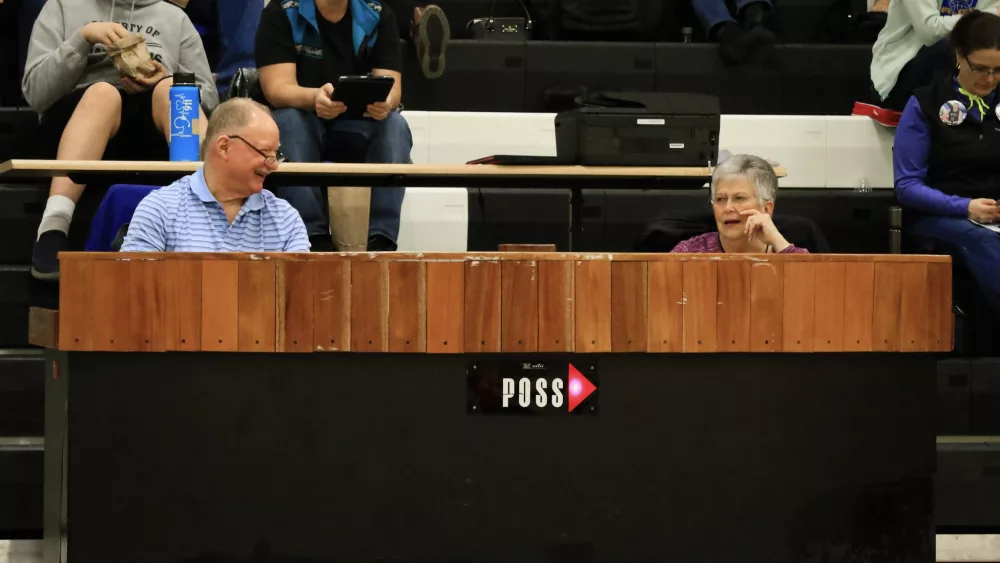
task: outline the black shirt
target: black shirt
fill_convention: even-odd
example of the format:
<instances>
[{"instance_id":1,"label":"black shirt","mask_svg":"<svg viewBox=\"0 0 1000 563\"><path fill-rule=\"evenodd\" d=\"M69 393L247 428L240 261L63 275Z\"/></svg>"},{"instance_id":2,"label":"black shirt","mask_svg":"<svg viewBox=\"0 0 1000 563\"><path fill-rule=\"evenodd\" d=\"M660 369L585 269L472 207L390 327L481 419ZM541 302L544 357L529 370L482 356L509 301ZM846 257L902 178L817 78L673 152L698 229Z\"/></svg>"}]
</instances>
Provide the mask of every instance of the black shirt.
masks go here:
<instances>
[{"instance_id":1,"label":"black shirt","mask_svg":"<svg viewBox=\"0 0 1000 563\"><path fill-rule=\"evenodd\" d=\"M298 83L302 87L317 88L327 83L335 83L339 76L368 74L374 69L401 71L402 64L401 45L395 16L389 6L382 4L381 16L377 28L377 39L366 61L358 59L354 54L352 31L352 16L350 7L341 21L335 23L327 20L317 11L316 15L323 44L323 59L299 56L295 48L291 24L281 6L282 2L277 0L269 2L262 13L256 36L255 55L258 68L274 64L295 63Z\"/></svg>"}]
</instances>

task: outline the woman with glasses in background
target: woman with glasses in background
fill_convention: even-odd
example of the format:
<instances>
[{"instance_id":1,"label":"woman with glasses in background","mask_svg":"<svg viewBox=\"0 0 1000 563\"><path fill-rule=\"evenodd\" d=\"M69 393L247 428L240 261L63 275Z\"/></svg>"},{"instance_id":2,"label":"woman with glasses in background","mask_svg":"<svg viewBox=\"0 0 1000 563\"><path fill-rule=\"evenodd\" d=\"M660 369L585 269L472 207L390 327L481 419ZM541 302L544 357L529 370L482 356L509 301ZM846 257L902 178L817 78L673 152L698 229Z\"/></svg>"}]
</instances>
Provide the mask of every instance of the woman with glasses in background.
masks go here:
<instances>
[{"instance_id":1,"label":"woman with glasses in background","mask_svg":"<svg viewBox=\"0 0 1000 563\"><path fill-rule=\"evenodd\" d=\"M875 106L901 112L912 93L917 89L933 82L937 76L947 74L955 63L948 41L949 34L963 15L975 11L996 13L1000 6L1000 0L890 0L885 23L873 47L873 56L870 69Z\"/></svg>"},{"instance_id":2,"label":"woman with glasses in background","mask_svg":"<svg viewBox=\"0 0 1000 563\"><path fill-rule=\"evenodd\" d=\"M997 203L1000 192L1000 105L996 91L1000 77L1000 17L990 12L969 12L955 26L950 39L957 61L956 69L942 80L917 90L905 106L895 138L894 155L895 195L904 209L904 230L907 236L929 240L965 262L989 302L1000 313L1000 234L983 226L1000 224L1000 208Z\"/></svg>"},{"instance_id":3,"label":"woman with glasses in background","mask_svg":"<svg viewBox=\"0 0 1000 563\"><path fill-rule=\"evenodd\" d=\"M777 176L768 162L759 157L751 155L734 155L722 162L713 172L711 184L711 202L718 231L699 235L679 243L671 252L695 253L809 253L806 249L794 246L784 238L773 223L772 218L778 186Z\"/></svg>"}]
</instances>

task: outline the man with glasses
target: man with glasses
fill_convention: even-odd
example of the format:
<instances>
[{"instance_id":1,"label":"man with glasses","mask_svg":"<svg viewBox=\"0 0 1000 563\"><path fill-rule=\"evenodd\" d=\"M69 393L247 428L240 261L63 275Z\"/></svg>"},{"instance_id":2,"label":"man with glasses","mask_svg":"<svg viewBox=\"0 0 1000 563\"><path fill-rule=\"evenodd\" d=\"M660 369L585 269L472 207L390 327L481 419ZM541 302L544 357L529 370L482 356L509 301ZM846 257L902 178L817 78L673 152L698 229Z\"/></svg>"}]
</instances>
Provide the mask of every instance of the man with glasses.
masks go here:
<instances>
[{"instance_id":1,"label":"man with glasses","mask_svg":"<svg viewBox=\"0 0 1000 563\"><path fill-rule=\"evenodd\" d=\"M246 99L233 99L218 106L209 119L205 141L202 146L203 166L198 171L146 196L135 210L121 250L131 252L166 252L181 251L204 252L306 252L310 247L303 221L296 210L264 188L264 180L284 159L279 149L279 130L266 107Z\"/></svg>"}]
</instances>

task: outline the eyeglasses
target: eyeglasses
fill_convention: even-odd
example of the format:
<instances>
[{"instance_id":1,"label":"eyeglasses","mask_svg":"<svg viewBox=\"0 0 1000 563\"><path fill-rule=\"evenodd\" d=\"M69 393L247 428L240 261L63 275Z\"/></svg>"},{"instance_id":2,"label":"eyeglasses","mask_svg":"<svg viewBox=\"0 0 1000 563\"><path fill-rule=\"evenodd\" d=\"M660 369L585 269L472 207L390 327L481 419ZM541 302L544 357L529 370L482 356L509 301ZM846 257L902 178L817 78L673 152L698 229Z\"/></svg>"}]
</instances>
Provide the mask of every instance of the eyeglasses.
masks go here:
<instances>
[{"instance_id":1,"label":"eyeglasses","mask_svg":"<svg viewBox=\"0 0 1000 563\"><path fill-rule=\"evenodd\" d=\"M231 135L230 138L240 140L259 154L264 157L266 165L270 165L281 164L286 160L285 157L280 150L277 150L274 155L268 155L245 139L238 135Z\"/></svg>"},{"instance_id":2,"label":"eyeglasses","mask_svg":"<svg viewBox=\"0 0 1000 563\"><path fill-rule=\"evenodd\" d=\"M717 207L724 207L731 201L734 207L742 207L751 204L755 198L749 194L743 193L738 193L730 195L722 194L717 194L712 201L713 205Z\"/></svg>"},{"instance_id":3,"label":"eyeglasses","mask_svg":"<svg viewBox=\"0 0 1000 563\"><path fill-rule=\"evenodd\" d=\"M970 72L980 77L1000 76L1000 68L994 68L982 65L973 64L967 57L963 57L967 62Z\"/></svg>"}]
</instances>

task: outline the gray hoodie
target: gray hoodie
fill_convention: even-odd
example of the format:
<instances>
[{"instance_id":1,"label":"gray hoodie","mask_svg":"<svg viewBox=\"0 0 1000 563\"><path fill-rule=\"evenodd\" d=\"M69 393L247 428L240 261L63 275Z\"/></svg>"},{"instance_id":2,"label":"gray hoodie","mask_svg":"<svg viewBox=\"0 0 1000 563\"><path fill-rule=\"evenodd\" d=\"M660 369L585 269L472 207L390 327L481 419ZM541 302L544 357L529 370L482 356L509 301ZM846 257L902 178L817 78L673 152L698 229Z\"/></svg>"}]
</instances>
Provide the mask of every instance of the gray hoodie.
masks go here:
<instances>
[{"instance_id":1,"label":"gray hoodie","mask_svg":"<svg viewBox=\"0 0 1000 563\"><path fill-rule=\"evenodd\" d=\"M171 72L193 72L201 89L201 103L206 112L212 109L220 102L201 38L186 14L178 7L162 0L47 0L33 27L21 89L30 107L43 114L59 100L75 90L101 81L120 86L120 77L102 44L90 45L79 33L80 28L89 23L101 21L118 22L131 32L144 35L152 57L162 63Z\"/></svg>"}]
</instances>

